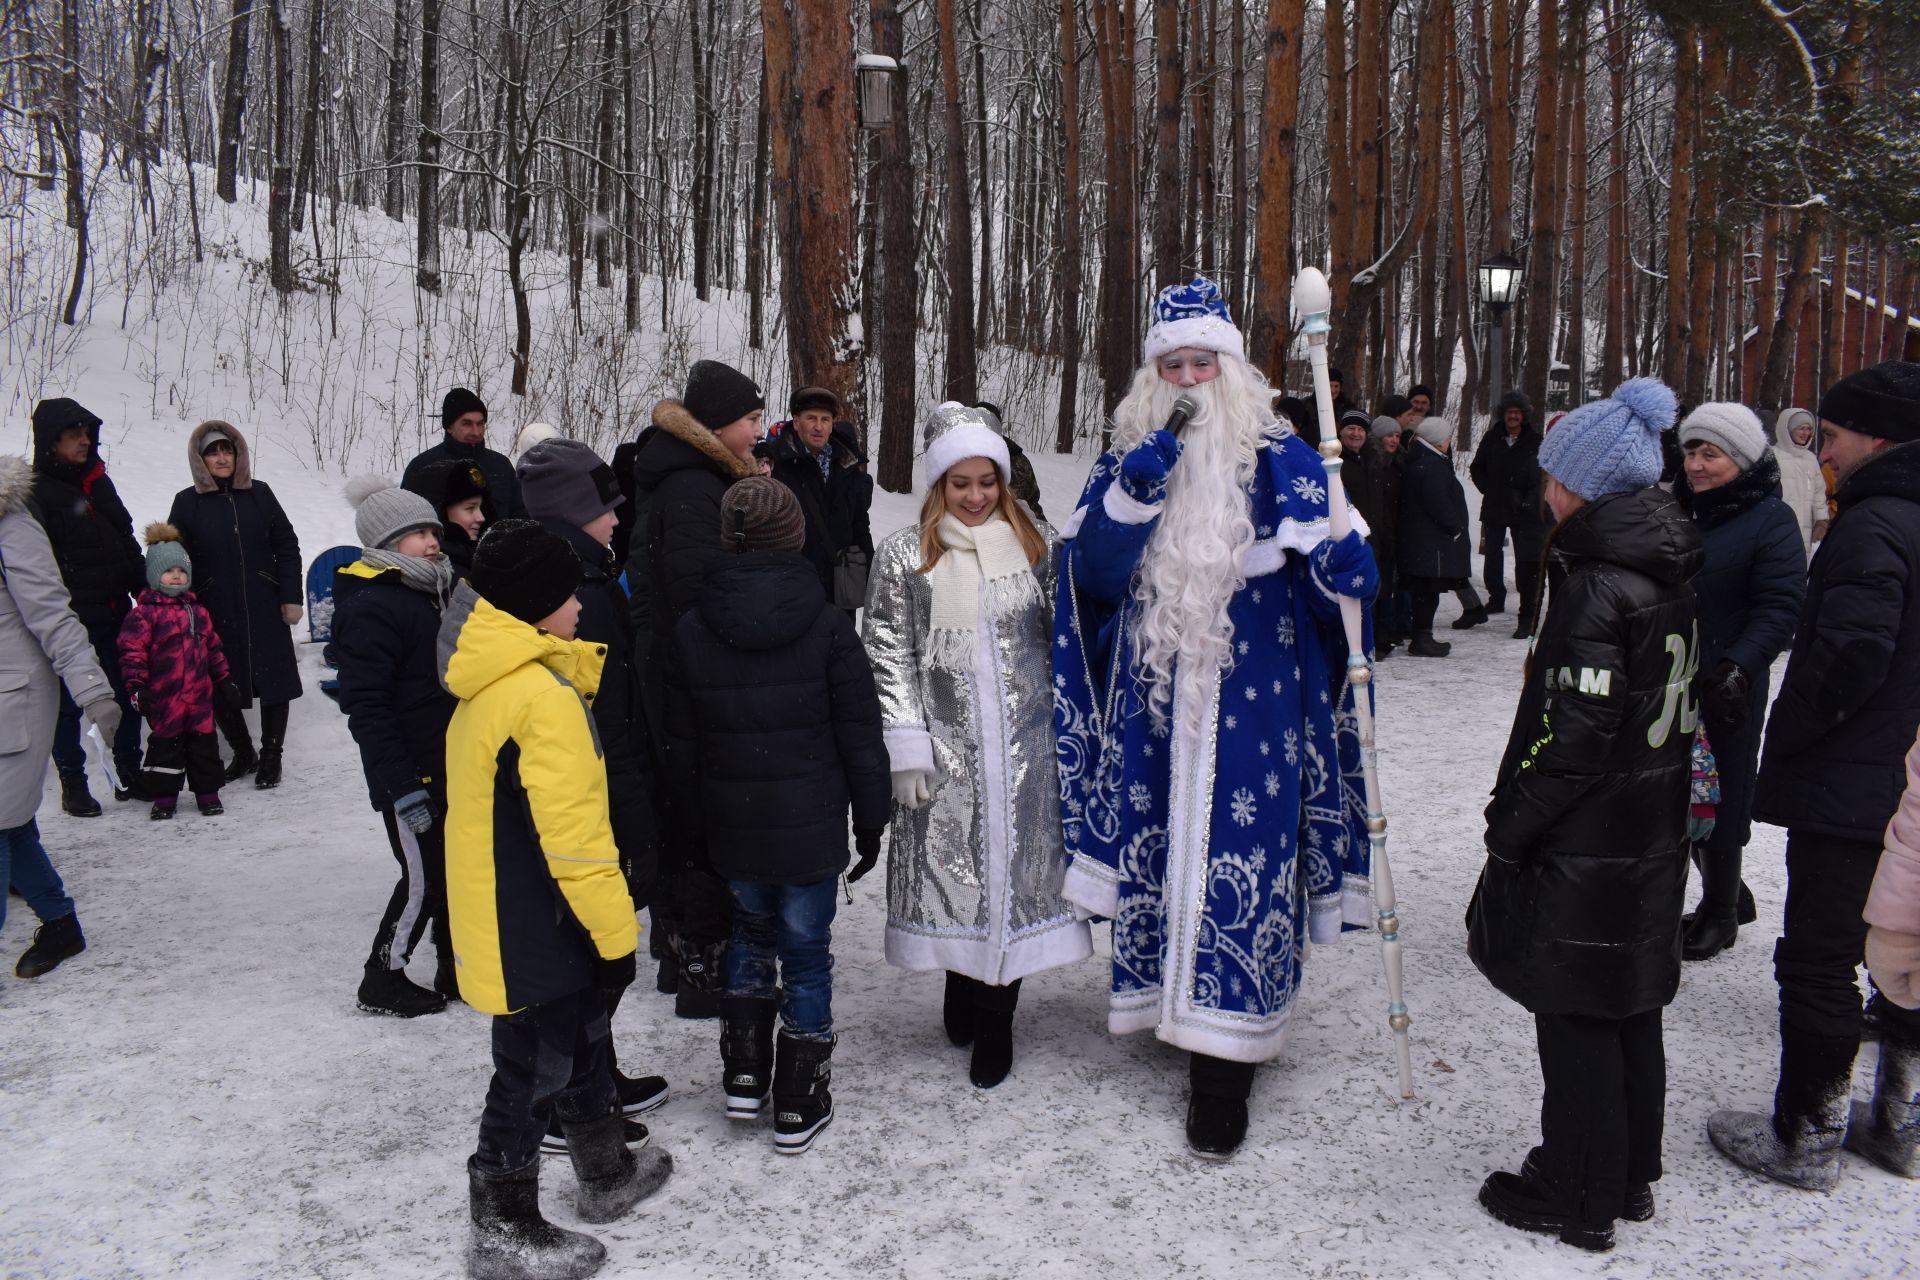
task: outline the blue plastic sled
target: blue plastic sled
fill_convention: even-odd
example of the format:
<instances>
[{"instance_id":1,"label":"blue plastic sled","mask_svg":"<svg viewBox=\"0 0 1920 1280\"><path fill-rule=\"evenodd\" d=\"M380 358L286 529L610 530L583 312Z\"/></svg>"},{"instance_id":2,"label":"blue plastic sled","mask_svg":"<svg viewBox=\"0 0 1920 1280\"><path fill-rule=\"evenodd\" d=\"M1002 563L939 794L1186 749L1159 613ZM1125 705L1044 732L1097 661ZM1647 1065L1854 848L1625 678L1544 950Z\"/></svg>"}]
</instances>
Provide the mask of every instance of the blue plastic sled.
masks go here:
<instances>
[{"instance_id":1,"label":"blue plastic sled","mask_svg":"<svg viewBox=\"0 0 1920 1280\"><path fill-rule=\"evenodd\" d=\"M323 658L329 668L338 671L332 657L333 582L336 570L357 560L362 552L355 546L336 546L320 554L309 567L306 578L306 594L310 641L323 644ZM336 675L322 680L319 686L324 695L338 699L339 681Z\"/></svg>"}]
</instances>

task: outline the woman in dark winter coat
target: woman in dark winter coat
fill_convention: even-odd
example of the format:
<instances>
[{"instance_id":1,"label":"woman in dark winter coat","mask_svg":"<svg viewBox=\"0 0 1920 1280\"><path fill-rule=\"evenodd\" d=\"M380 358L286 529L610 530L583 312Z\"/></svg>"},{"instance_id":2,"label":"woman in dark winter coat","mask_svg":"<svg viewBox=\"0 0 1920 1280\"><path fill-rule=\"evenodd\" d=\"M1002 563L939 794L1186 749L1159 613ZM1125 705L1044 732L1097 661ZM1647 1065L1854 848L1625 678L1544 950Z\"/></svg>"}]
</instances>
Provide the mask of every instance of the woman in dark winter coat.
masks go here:
<instances>
[{"instance_id":1,"label":"woman in dark winter coat","mask_svg":"<svg viewBox=\"0 0 1920 1280\"><path fill-rule=\"evenodd\" d=\"M1677 991L1694 717L1690 694L1695 618L1689 582L1704 560L1699 533L1671 497L1654 486L1660 471L1659 434L1675 412L1672 393L1652 379L1636 379L1568 416L1542 450L1546 498L1559 520L1548 559L1550 607L1538 634L1486 820L1488 858L1467 913L1470 956L1494 986L1534 1014L1545 1090L1540 1141L1517 1173L1495 1172L1481 1189L1480 1201L1497 1219L1592 1250L1612 1248L1614 1219L1645 1220L1654 1210L1650 1184L1659 1178L1665 1083L1660 1012Z\"/></svg>"},{"instance_id":2,"label":"woman in dark winter coat","mask_svg":"<svg viewBox=\"0 0 1920 1280\"><path fill-rule=\"evenodd\" d=\"M760 435L765 397L750 379L723 363L703 359L693 366L681 401L662 401L654 411L654 425L641 439L633 467L636 507L627 570L634 627L634 669L641 674L641 710L659 748L658 726L664 725L664 657L678 621L693 607L709 573L729 558L716 540L721 497L732 482L760 473L752 451ZM662 849L653 906L656 936L664 937L669 953L660 981L661 990L684 989L687 998L676 1000L676 1011L690 1017L715 1017L723 988L722 963L731 925L728 886L706 866L700 851L675 844ZM674 829L668 810L675 800L662 788L655 808L660 830Z\"/></svg>"},{"instance_id":3,"label":"woman in dark winter coat","mask_svg":"<svg viewBox=\"0 0 1920 1280\"><path fill-rule=\"evenodd\" d=\"M446 458L413 469L403 482L402 487L426 499L438 512L442 527L441 550L462 577L470 570L474 549L485 528L499 518L492 499L492 484L484 468L470 461Z\"/></svg>"},{"instance_id":4,"label":"woman in dark winter coat","mask_svg":"<svg viewBox=\"0 0 1920 1280\"><path fill-rule=\"evenodd\" d=\"M1452 433L1444 419L1430 417L1421 421L1402 453L1405 457L1396 520L1395 562L1401 585L1413 594L1413 633L1407 651L1414 656L1445 657L1452 647L1433 638L1433 625L1441 593L1470 590L1471 552L1467 537L1469 519L1465 495L1450 458Z\"/></svg>"},{"instance_id":5,"label":"woman in dark winter coat","mask_svg":"<svg viewBox=\"0 0 1920 1280\"><path fill-rule=\"evenodd\" d=\"M833 1115L826 1079L833 1043L830 935L839 876L848 866L848 810L861 860L848 879L861 879L876 863L892 800L880 704L865 651L848 617L831 604L804 556L805 517L790 490L771 478L750 478L729 489L713 534L733 559L707 579L696 607L681 620L667 658L670 777L691 801L681 812L735 899L721 1042L727 1110L732 1119L755 1119L772 1093L777 1151L802 1152ZM776 954L784 993L776 1055Z\"/></svg>"},{"instance_id":6,"label":"woman in dark winter coat","mask_svg":"<svg viewBox=\"0 0 1920 1280\"><path fill-rule=\"evenodd\" d=\"M257 790L279 785L289 702L303 693L290 628L300 620L303 595L303 567L297 535L269 486L253 478L248 444L235 425L212 419L202 423L189 435L188 454L193 486L176 494L169 516L195 566L196 592L213 619L242 698L239 707L222 707L218 723L233 752L225 776L230 782L253 772ZM242 710L259 700L261 741L257 756Z\"/></svg>"},{"instance_id":7,"label":"woman in dark winter coat","mask_svg":"<svg viewBox=\"0 0 1920 1280\"><path fill-rule=\"evenodd\" d=\"M1680 426L1686 460L1673 492L1703 533L1707 561L1693 584L1698 604L1700 649L1695 691L1720 774L1721 797L1711 835L1693 851L1702 875L1702 902L1686 927L1683 955L1688 960L1706 960L1733 944L1739 924L1755 920L1755 904L1741 882L1742 850L1750 837L1753 786L1768 698L1770 666L1790 642L1805 589L1806 565L1795 517L1780 498L1780 472L1757 416L1740 404L1711 402L1697 407Z\"/></svg>"},{"instance_id":8,"label":"woman in dark winter coat","mask_svg":"<svg viewBox=\"0 0 1920 1280\"><path fill-rule=\"evenodd\" d=\"M1350 497L1369 528L1368 545L1373 549L1382 582L1375 605L1374 643L1376 656L1385 657L1391 652L1395 642L1386 629L1394 587L1393 574L1399 482L1399 473L1372 436L1373 422L1357 411L1349 411L1338 426L1342 447L1342 480Z\"/></svg>"},{"instance_id":9,"label":"woman in dark winter coat","mask_svg":"<svg viewBox=\"0 0 1920 1280\"><path fill-rule=\"evenodd\" d=\"M130 708L120 675L117 642L120 624L132 607L132 597L144 589L144 562L127 509L118 495L97 445L102 420L69 398L40 401L33 411L32 503L50 545L75 614L86 629L99 663L111 682L123 713L112 746L118 776L129 785L140 769L141 720ZM51 752L62 783L62 809L72 816L100 816L101 809L87 788L85 754L81 744L81 710L62 688Z\"/></svg>"}]
</instances>

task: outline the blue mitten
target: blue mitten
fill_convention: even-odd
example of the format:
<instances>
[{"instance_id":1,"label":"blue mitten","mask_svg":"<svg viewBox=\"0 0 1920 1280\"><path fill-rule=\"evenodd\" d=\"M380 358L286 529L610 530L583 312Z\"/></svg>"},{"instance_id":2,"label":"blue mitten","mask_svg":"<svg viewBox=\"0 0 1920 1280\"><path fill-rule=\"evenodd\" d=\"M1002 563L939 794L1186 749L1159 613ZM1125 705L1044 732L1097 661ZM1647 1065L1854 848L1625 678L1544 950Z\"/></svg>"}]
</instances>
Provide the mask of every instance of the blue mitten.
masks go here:
<instances>
[{"instance_id":1,"label":"blue mitten","mask_svg":"<svg viewBox=\"0 0 1920 1280\"><path fill-rule=\"evenodd\" d=\"M1127 495L1144 504L1155 504L1164 497L1168 474L1181 455L1183 444L1163 428L1147 436L1121 460L1119 482Z\"/></svg>"},{"instance_id":2,"label":"blue mitten","mask_svg":"<svg viewBox=\"0 0 1920 1280\"><path fill-rule=\"evenodd\" d=\"M1331 596L1345 596L1364 601L1372 598L1378 591L1379 574L1372 552L1359 532L1355 529L1340 540L1325 539L1313 550L1310 559L1313 576L1322 591Z\"/></svg>"}]
</instances>

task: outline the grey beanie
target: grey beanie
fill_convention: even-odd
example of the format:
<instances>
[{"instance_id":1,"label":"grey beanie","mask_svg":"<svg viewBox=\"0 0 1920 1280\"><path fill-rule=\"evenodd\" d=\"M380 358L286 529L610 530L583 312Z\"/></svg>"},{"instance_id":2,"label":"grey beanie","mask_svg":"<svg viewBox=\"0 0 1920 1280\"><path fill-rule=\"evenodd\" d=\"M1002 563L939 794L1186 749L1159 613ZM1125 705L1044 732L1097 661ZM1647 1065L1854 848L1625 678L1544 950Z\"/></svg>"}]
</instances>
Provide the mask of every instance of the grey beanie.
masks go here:
<instances>
[{"instance_id":1,"label":"grey beanie","mask_svg":"<svg viewBox=\"0 0 1920 1280\"><path fill-rule=\"evenodd\" d=\"M589 445L575 440L556 438L538 442L519 459L516 469L527 514L534 519L553 518L581 528L626 502L614 473Z\"/></svg>"},{"instance_id":2,"label":"grey beanie","mask_svg":"<svg viewBox=\"0 0 1920 1280\"><path fill-rule=\"evenodd\" d=\"M1680 424L1679 439L1682 446L1703 442L1713 444L1734 461L1742 472L1749 471L1768 451L1768 441L1760 420L1750 408L1734 402L1709 402L1697 406Z\"/></svg>"},{"instance_id":3,"label":"grey beanie","mask_svg":"<svg viewBox=\"0 0 1920 1280\"><path fill-rule=\"evenodd\" d=\"M1452 433L1452 428L1445 418L1435 415L1429 415L1416 424L1414 429L1419 438L1436 449L1442 449Z\"/></svg>"},{"instance_id":4,"label":"grey beanie","mask_svg":"<svg viewBox=\"0 0 1920 1280\"><path fill-rule=\"evenodd\" d=\"M217 444L224 443L235 448L232 436L226 431L215 425L202 434L199 443L199 452L203 456Z\"/></svg>"},{"instance_id":5,"label":"grey beanie","mask_svg":"<svg viewBox=\"0 0 1920 1280\"><path fill-rule=\"evenodd\" d=\"M438 536L444 528L432 503L422 496L397 487L383 477L367 476L350 482L346 490L347 501L355 508L356 535L362 546L369 549L386 549L408 533L420 530L431 530Z\"/></svg>"},{"instance_id":6,"label":"grey beanie","mask_svg":"<svg viewBox=\"0 0 1920 1280\"><path fill-rule=\"evenodd\" d=\"M1397 418L1382 415L1372 419L1370 425L1370 435L1377 440L1390 435L1399 435L1403 429Z\"/></svg>"}]
</instances>

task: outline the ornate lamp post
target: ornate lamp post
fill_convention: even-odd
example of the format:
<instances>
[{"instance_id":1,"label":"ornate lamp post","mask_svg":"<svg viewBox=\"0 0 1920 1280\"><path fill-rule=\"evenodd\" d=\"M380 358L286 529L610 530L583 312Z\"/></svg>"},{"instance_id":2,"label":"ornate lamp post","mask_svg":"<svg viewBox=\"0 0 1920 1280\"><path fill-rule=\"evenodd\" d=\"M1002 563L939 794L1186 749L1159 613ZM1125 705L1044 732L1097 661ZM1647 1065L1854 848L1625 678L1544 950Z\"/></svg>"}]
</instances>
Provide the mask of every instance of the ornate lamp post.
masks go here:
<instances>
[{"instance_id":1,"label":"ornate lamp post","mask_svg":"<svg viewBox=\"0 0 1920 1280\"><path fill-rule=\"evenodd\" d=\"M1486 260L1478 268L1480 292L1491 318L1490 352L1491 380L1490 409L1497 410L1499 400L1504 393L1503 376L1503 360L1506 344L1505 315L1519 293L1524 267L1511 254L1501 253Z\"/></svg>"}]
</instances>

